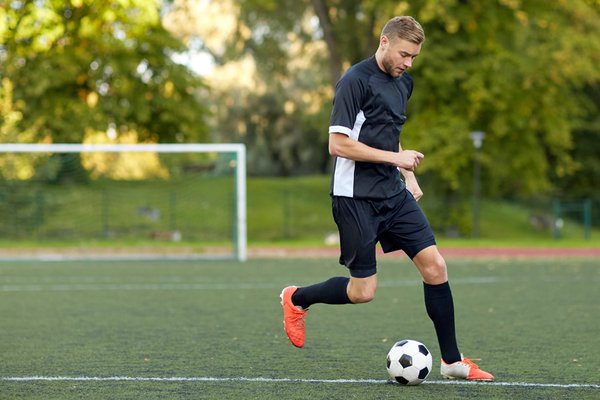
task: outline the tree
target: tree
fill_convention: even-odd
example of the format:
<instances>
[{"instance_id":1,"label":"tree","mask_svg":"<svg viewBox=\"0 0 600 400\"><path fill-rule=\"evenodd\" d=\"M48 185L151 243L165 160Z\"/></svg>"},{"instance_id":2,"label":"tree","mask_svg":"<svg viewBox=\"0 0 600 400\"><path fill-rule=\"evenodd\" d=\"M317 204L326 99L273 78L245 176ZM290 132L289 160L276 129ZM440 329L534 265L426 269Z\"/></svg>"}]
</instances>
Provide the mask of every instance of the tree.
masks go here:
<instances>
[{"instance_id":1,"label":"tree","mask_svg":"<svg viewBox=\"0 0 600 400\"><path fill-rule=\"evenodd\" d=\"M134 133L140 142L190 142L206 140L206 110L196 97L197 90L203 87L202 81L185 67L174 62L171 55L185 51L185 47L162 27L158 1L128 0L93 1L89 0L16 0L5 2L0 9L0 74L14 85L14 102L23 117L19 124L21 131L36 126L33 141L44 141L80 143L96 132L109 133L117 140L119 136Z\"/></svg>"},{"instance_id":2,"label":"tree","mask_svg":"<svg viewBox=\"0 0 600 400\"><path fill-rule=\"evenodd\" d=\"M569 184L567 177L577 173L580 179L591 174L573 156L579 154L575 146L585 143L576 132L585 131L586 142L598 143L600 134L594 121L599 109L596 88L599 80L600 24L598 1L593 0L519 1L491 0L484 2L469 0L416 0L412 2L380 0L238 0L232 7L234 27L218 46L208 46L218 63L228 64L243 58L255 60L257 90L242 92L227 98L238 114L229 114L226 107L215 129L240 123L247 128L260 121L255 132L262 142L248 142L251 152L255 144L285 152L283 146L304 143L294 137L305 135L308 129L322 133L309 146L325 148L327 117L331 109L331 89L338 76L353 63L375 52L382 25L393 15L413 15L423 24L427 39L411 73L415 80L415 91L409 106L409 118L403 134L403 146L423 151L427 156L419 171L423 184L434 188L443 205L454 200L456 207L440 207L441 212L464 214L472 195L474 149L470 136L470 131L481 130L487 133L482 152L483 192L489 196L521 197L543 193L548 195L559 192L558 184ZM303 125L303 104L298 101L306 90L321 94L312 99L320 104L321 114L305 129ZM311 76L307 81L295 64L298 58L311 61L302 66ZM290 115L280 111L288 101L296 112ZM464 221L462 216L445 215L441 220ZM328 85L330 90L319 89L319 85ZM263 110L259 116L251 110ZM276 122L285 119L292 124Z\"/></svg>"},{"instance_id":3,"label":"tree","mask_svg":"<svg viewBox=\"0 0 600 400\"><path fill-rule=\"evenodd\" d=\"M571 135L575 121L581 117L581 103L587 101L578 92L588 82L597 81L600 76L593 60L600 49L594 38L600 31L597 15L583 2L553 2L550 8L546 2L532 0L524 3L488 2L483 6L476 2L447 2L447 7L424 7L419 11L429 37L415 73L420 76L414 103L415 119L411 128L416 128L417 144L433 156L427 166L440 171L440 177L455 191L467 181L472 148L468 133L473 130L487 131L484 150L488 193L495 194L518 193L522 195L551 190L551 173L562 175L572 173L576 165L570 157L572 145ZM570 54L579 54L571 59Z\"/></svg>"},{"instance_id":4,"label":"tree","mask_svg":"<svg viewBox=\"0 0 600 400\"><path fill-rule=\"evenodd\" d=\"M326 71L327 62L322 42L311 38L311 23L303 2L265 3L258 9L246 8L246 2L218 1L176 0L165 17L165 25L192 48L210 53L217 64L215 71L205 79L211 90L207 101L212 104L212 133L222 141L245 142L248 147L248 169L251 174L293 175L326 171L328 167L327 138L322 132L327 123L329 111L323 104L331 101L331 90ZM272 10L273 14L264 15L265 10Z\"/></svg>"}]
</instances>

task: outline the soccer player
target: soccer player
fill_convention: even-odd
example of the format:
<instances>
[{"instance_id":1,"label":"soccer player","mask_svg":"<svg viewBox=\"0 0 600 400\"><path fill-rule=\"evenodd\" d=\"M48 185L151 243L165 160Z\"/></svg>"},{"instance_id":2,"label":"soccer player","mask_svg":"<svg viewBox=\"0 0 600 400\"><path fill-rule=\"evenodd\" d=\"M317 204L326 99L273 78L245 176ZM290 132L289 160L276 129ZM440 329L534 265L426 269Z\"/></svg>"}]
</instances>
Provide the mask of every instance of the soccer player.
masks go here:
<instances>
[{"instance_id":1,"label":"soccer player","mask_svg":"<svg viewBox=\"0 0 600 400\"><path fill-rule=\"evenodd\" d=\"M293 346L303 347L305 340L305 319L308 308L314 304L355 304L369 302L374 298L377 286L376 243L380 243L384 252L403 250L413 262L422 276L426 310L433 323L441 352L441 373L443 377L487 381L494 380L494 376L482 370L469 359L462 356L456 341L453 299L449 284L446 263L438 251L433 233L427 220L417 202L423 194L413 172L425 158L423 154L414 150L404 150L400 145L400 133L406 118L406 107L413 89L413 80L407 72L420 52L425 38L421 25L412 17L402 16L389 20L381 32L378 49L374 55L354 65L341 77L336 86L329 131L329 152L336 157L330 190L334 218L339 230L341 256L339 261L349 269L350 277L334 277L323 282L303 287L291 286L284 288L281 294L285 331Z\"/></svg>"}]
</instances>

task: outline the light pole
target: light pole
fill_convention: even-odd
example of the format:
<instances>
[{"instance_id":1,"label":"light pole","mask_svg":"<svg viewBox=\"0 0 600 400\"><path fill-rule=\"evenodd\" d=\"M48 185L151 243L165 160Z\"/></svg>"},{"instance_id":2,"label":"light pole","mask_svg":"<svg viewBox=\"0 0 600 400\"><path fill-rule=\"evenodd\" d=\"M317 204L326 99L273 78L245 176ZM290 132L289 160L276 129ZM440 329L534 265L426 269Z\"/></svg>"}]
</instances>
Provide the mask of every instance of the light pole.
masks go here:
<instances>
[{"instance_id":1,"label":"light pole","mask_svg":"<svg viewBox=\"0 0 600 400\"><path fill-rule=\"evenodd\" d=\"M484 137L485 139L485 132L481 131L472 131L470 134L475 149L474 162L474 178L473 185L474 189L473 198L473 237L478 238L480 233L479 218L480 186L480 177L481 173L480 162L480 153Z\"/></svg>"}]
</instances>

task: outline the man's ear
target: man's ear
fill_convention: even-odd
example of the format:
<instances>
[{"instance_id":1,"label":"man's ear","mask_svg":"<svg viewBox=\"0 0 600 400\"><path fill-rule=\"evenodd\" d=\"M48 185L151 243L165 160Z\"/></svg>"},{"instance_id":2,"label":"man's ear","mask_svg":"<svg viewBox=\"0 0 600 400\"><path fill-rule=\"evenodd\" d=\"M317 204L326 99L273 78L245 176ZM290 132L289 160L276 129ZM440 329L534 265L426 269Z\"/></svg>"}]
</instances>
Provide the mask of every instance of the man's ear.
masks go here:
<instances>
[{"instance_id":1,"label":"man's ear","mask_svg":"<svg viewBox=\"0 0 600 400\"><path fill-rule=\"evenodd\" d=\"M380 38L380 43L379 41L380 47L384 48L389 44L389 40L386 35L381 35Z\"/></svg>"}]
</instances>

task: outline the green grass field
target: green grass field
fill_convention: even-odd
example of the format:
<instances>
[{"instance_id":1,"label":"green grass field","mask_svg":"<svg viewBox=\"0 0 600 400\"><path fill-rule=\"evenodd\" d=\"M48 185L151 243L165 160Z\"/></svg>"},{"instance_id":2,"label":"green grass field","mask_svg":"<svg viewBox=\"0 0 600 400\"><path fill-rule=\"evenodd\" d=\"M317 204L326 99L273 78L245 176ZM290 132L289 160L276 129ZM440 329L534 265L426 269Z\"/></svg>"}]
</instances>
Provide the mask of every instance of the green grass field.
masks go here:
<instances>
[{"instance_id":1,"label":"green grass field","mask_svg":"<svg viewBox=\"0 0 600 400\"><path fill-rule=\"evenodd\" d=\"M431 324L424 311L421 284L417 272L406 259L382 261L378 294L373 303L351 306L314 305L307 318L307 345L301 350L290 345L283 332L278 294L283 286L292 283L303 285L346 272L332 260L252 260L244 264L223 261L137 262L94 262L0 263L0 399L118 398L123 399L384 399L389 398L436 399L471 398L494 399L600 399L600 348L598 340L600 313L600 264L595 260L501 261L450 261L460 347L468 357L483 358L479 365L497 375L496 384L447 384L440 380L438 363L426 383L415 388L386 383L385 355L396 339L413 338L426 343L437 360L439 352Z\"/></svg>"}]
</instances>

